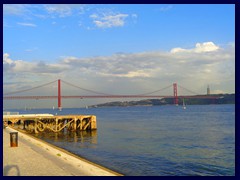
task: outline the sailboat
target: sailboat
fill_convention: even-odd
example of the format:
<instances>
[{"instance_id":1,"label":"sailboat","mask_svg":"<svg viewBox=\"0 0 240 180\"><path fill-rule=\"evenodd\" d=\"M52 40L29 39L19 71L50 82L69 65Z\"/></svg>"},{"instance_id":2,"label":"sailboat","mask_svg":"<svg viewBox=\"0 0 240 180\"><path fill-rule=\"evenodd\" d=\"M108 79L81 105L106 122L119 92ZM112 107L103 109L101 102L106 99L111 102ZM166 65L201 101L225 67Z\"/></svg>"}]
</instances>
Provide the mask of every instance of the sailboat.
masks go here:
<instances>
[{"instance_id":1,"label":"sailboat","mask_svg":"<svg viewBox=\"0 0 240 180\"><path fill-rule=\"evenodd\" d=\"M186 109L186 104L185 106L184 98L183 100L183 109Z\"/></svg>"}]
</instances>

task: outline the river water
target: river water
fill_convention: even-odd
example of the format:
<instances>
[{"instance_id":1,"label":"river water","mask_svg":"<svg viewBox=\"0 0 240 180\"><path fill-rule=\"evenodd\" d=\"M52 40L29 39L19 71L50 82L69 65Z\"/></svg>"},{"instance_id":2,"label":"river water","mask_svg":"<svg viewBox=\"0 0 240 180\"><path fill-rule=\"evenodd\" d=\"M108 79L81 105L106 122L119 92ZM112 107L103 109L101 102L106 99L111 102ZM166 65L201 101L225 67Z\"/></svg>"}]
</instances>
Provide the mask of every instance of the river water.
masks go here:
<instances>
[{"instance_id":1,"label":"river water","mask_svg":"<svg viewBox=\"0 0 240 180\"><path fill-rule=\"evenodd\" d=\"M97 119L97 130L90 132L69 132L65 131L60 133L40 133L35 136L50 143L65 149L84 158L128 176L220 176L235 176L235 105L189 105L185 111L181 106L150 106L128 107L115 107L93 108L76 108L64 109L60 112L56 110L48 109L39 109L24 111L17 110L21 113L33 113L72 114L87 114L96 115Z\"/></svg>"}]
</instances>

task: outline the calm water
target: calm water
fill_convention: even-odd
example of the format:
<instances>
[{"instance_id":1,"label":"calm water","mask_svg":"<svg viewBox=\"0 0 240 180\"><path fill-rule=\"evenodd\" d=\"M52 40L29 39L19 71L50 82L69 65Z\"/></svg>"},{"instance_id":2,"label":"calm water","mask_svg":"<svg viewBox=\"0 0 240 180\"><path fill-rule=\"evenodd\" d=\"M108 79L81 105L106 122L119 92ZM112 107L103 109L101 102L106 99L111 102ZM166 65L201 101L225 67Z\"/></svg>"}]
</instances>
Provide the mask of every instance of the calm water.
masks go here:
<instances>
[{"instance_id":1,"label":"calm water","mask_svg":"<svg viewBox=\"0 0 240 180\"><path fill-rule=\"evenodd\" d=\"M127 107L96 108L82 109L64 109L60 112L51 109L24 111L18 111L22 113L85 114L92 114L97 116L97 131L71 133L67 132L59 133L41 133L36 136L48 142L68 150L89 160L102 165L125 175L132 176L138 175L143 176L190 176L195 175L206 176L212 175L214 176L235 175L235 105L204 105L196 106L189 106L184 110L179 106Z\"/></svg>"}]
</instances>

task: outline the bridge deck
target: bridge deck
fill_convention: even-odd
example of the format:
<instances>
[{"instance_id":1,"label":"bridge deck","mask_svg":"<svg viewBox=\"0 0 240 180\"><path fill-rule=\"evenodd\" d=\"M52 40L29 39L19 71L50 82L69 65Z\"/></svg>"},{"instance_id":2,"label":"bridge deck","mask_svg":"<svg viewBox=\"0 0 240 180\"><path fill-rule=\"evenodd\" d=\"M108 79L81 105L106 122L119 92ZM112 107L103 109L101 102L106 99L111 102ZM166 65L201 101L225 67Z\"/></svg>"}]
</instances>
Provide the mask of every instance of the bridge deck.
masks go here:
<instances>
[{"instance_id":1,"label":"bridge deck","mask_svg":"<svg viewBox=\"0 0 240 180\"><path fill-rule=\"evenodd\" d=\"M65 129L70 130L68 131L87 130L93 130L97 129L97 127L96 116L92 115L55 115L57 116L50 114L21 114L17 115L3 115L3 121L5 126L10 126L8 125L21 127L25 130L36 133L44 131L59 132Z\"/></svg>"}]
</instances>

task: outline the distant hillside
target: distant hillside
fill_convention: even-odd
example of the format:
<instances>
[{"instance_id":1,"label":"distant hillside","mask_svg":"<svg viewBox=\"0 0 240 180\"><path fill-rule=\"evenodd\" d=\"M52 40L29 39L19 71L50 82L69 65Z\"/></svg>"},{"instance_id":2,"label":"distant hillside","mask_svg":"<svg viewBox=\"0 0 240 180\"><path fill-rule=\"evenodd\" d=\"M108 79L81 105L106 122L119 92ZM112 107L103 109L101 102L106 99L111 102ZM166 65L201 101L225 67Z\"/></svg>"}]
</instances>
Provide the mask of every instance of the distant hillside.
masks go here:
<instances>
[{"instance_id":1,"label":"distant hillside","mask_svg":"<svg viewBox=\"0 0 240 180\"><path fill-rule=\"evenodd\" d=\"M122 107L131 106L149 106L164 105L173 104L173 99L171 98L164 98L160 99L147 99L136 101L119 101L109 102L101 104L93 105L88 107L105 107L118 106ZM193 99L184 99L186 105L198 105L217 104L235 104L235 94L216 94L210 96L220 96L220 98L216 99L205 99L197 98L197 96ZM179 104L182 104L182 99L179 99Z\"/></svg>"}]
</instances>

